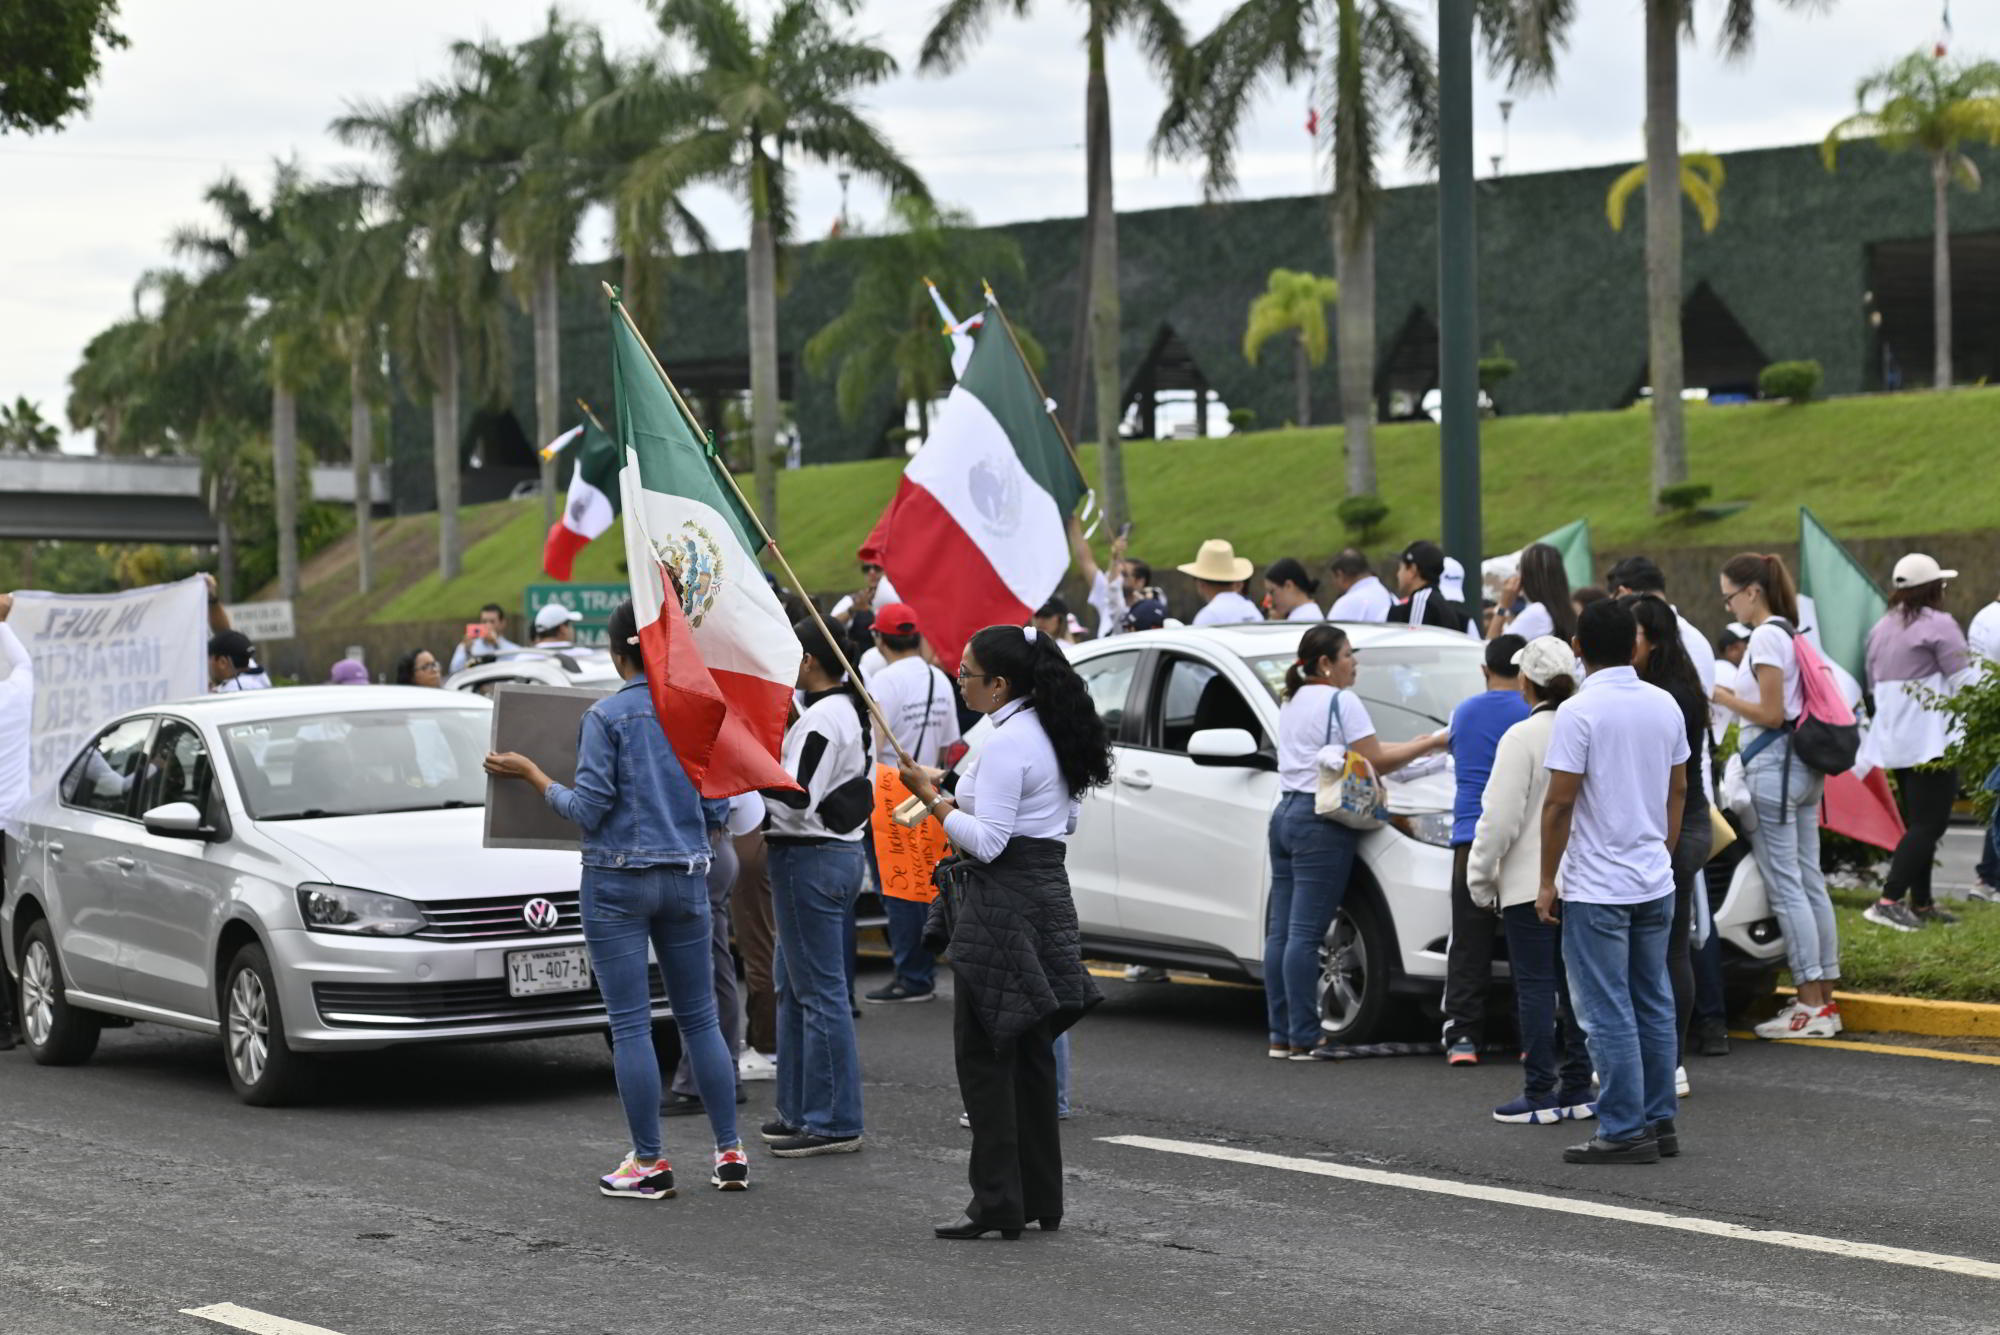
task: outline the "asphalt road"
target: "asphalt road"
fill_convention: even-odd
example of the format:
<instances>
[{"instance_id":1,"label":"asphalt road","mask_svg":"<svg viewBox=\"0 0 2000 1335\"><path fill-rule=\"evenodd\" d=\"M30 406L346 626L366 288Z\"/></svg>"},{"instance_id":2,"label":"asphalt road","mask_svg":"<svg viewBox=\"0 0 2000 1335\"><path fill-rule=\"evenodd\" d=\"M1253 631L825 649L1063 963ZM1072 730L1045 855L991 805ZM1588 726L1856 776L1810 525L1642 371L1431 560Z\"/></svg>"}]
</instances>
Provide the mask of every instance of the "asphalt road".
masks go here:
<instances>
[{"instance_id":1,"label":"asphalt road","mask_svg":"<svg viewBox=\"0 0 2000 1335\"><path fill-rule=\"evenodd\" d=\"M1689 1332L2000 1331L2000 1066L1750 1043L1693 1066L1681 1159L1653 1167L1569 1167L1558 1153L1581 1129L1500 1126L1485 1114L1518 1088L1511 1062L1453 1071L1433 1057L1297 1065L1264 1058L1258 994L1215 986L1106 984L1109 1001L1077 1031L1067 1219L1062 1233L969 1244L929 1236L965 1199L947 1005L870 1008L861 1026L869 1132L864 1154L789 1163L753 1155L754 1190L724 1197L698 1182L671 1203L606 1200L593 1187L625 1147L605 1047L595 1038L375 1055L343 1062L316 1107L254 1111L234 1102L213 1043L148 1026L108 1033L95 1062L69 1071L36 1068L20 1053L0 1055L0 1331L7 1335L198 1335L223 1329L180 1310L226 1302L349 1335L474 1335L661 1331L983 1335L993 1332ZM1790 1248L1496 1199L1297 1172L1299 1163L1404 1174L1476 1193L1523 1191L1570 1209L1610 1206L1809 1236ZM1987 1264L1986 1277L1845 1255L1841 1241L1934 1252ZM1109 1142L1118 1135L1281 1157L1274 1167ZM668 1143L688 1178L698 1177L705 1126L670 1121ZM754 1085L749 1115L763 1115L770 1085Z\"/></svg>"}]
</instances>

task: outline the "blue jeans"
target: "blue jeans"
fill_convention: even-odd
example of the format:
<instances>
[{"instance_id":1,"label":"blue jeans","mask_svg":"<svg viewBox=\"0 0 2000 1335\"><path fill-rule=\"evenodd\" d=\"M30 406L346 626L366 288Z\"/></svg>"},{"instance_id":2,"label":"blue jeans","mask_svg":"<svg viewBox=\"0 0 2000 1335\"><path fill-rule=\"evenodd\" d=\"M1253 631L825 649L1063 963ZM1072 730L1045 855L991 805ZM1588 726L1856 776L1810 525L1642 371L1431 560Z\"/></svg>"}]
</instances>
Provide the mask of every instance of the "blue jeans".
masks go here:
<instances>
[{"instance_id":1,"label":"blue jeans","mask_svg":"<svg viewBox=\"0 0 2000 1335\"><path fill-rule=\"evenodd\" d=\"M1976 870L1977 878L1987 886L2000 888L2000 799L1996 799L1994 808ZM1989 792L2000 793L2000 767L1996 767L1986 779L1983 787Z\"/></svg>"},{"instance_id":2,"label":"blue jeans","mask_svg":"<svg viewBox=\"0 0 2000 1335\"><path fill-rule=\"evenodd\" d=\"M1559 1092L1565 1106L1588 1101L1591 1069L1582 1030L1576 1020L1563 965L1562 928L1540 922L1533 902L1505 907L1502 916L1512 974L1523 1054L1524 1092L1532 1098Z\"/></svg>"},{"instance_id":3,"label":"blue jeans","mask_svg":"<svg viewBox=\"0 0 2000 1335\"><path fill-rule=\"evenodd\" d=\"M596 979L609 1013L616 1079L637 1157L655 1159L662 1153L660 1119L662 1076L653 1042L647 947L655 953L718 1149L738 1144L735 1064L719 1025L714 990L709 896L705 875L668 866L615 870L585 866L581 886L582 921Z\"/></svg>"},{"instance_id":4,"label":"blue jeans","mask_svg":"<svg viewBox=\"0 0 2000 1335\"><path fill-rule=\"evenodd\" d=\"M1645 1134L1650 1123L1673 1117L1676 1109L1677 1022L1667 962L1667 948L1674 910L1674 895L1670 893L1638 904L1598 904L1563 900L1562 946L1572 996L1600 1082L1597 1112L1601 1137L1626 1141Z\"/></svg>"},{"instance_id":5,"label":"blue jeans","mask_svg":"<svg viewBox=\"0 0 2000 1335\"><path fill-rule=\"evenodd\" d=\"M1320 969L1320 950L1343 899L1361 832L1315 816L1312 793L1286 792L1270 819L1269 837L1272 877L1268 907L1264 971L1270 1043L1304 1048L1313 1046L1321 1035L1317 991Z\"/></svg>"},{"instance_id":6,"label":"blue jeans","mask_svg":"<svg viewBox=\"0 0 2000 1335\"><path fill-rule=\"evenodd\" d=\"M1071 1050L1070 1032L1066 1031L1052 1044L1056 1068L1058 1117L1067 1117L1070 1113L1070 1084Z\"/></svg>"},{"instance_id":7,"label":"blue jeans","mask_svg":"<svg viewBox=\"0 0 2000 1335\"><path fill-rule=\"evenodd\" d=\"M922 945L922 940L929 913L929 904L884 895L883 900L887 921L887 935L894 961L896 981L911 992L923 993L935 990L936 957Z\"/></svg>"},{"instance_id":8,"label":"blue jeans","mask_svg":"<svg viewBox=\"0 0 2000 1335\"><path fill-rule=\"evenodd\" d=\"M1757 818L1757 828L1751 838L1752 852L1766 886L1768 901L1784 935L1794 983L1838 980L1839 974L1838 942L1834 914L1821 866L1819 810L1824 780L1795 759L1790 760L1790 775L1785 774L1790 742L1782 740L1766 748L1746 766L1745 776Z\"/></svg>"},{"instance_id":9,"label":"blue jeans","mask_svg":"<svg viewBox=\"0 0 2000 1335\"><path fill-rule=\"evenodd\" d=\"M778 1054L777 1109L779 1120L812 1136L858 1137L863 1131L860 1063L848 992L847 939L864 865L859 843L790 844L771 841L769 857L777 941L775 971L778 996Z\"/></svg>"}]
</instances>

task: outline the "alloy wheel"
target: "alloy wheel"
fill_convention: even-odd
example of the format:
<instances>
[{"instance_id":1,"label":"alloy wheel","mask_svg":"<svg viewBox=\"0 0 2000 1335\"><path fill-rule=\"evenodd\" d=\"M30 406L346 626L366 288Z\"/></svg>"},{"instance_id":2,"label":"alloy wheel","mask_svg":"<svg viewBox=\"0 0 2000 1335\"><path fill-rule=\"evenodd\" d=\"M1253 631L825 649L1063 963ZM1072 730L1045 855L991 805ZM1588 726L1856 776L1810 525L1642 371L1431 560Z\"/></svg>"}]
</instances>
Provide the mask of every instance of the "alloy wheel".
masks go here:
<instances>
[{"instance_id":1,"label":"alloy wheel","mask_svg":"<svg viewBox=\"0 0 2000 1335\"><path fill-rule=\"evenodd\" d=\"M34 1047L41 1048L47 1044L53 1029L56 992L54 960L43 941L36 940L29 943L23 962L20 981L22 1013L27 1037Z\"/></svg>"},{"instance_id":2,"label":"alloy wheel","mask_svg":"<svg viewBox=\"0 0 2000 1335\"><path fill-rule=\"evenodd\" d=\"M255 971L247 968L238 972L231 985L228 1010L228 1055L236 1075L244 1086L255 1086L263 1076L269 1055L269 1005L263 982Z\"/></svg>"},{"instance_id":3,"label":"alloy wheel","mask_svg":"<svg viewBox=\"0 0 2000 1335\"><path fill-rule=\"evenodd\" d=\"M1367 946L1351 916L1342 910L1320 951L1321 969L1319 986L1322 1027L1330 1031L1343 1031L1352 1024L1362 1005L1366 992L1369 964Z\"/></svg>"}]
</instances>

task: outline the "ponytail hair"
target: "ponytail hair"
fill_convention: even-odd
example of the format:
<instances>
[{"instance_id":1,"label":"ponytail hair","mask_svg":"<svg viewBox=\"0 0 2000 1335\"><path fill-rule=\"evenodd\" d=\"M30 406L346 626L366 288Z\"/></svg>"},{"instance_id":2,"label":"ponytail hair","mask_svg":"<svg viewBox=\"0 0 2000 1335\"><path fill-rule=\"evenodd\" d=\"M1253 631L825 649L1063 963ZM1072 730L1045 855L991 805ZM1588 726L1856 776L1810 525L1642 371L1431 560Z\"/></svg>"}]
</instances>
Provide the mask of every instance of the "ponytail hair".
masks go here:
<instances>
[{"instance_id":1,"label":"ponytail hair","mask_svg":"<svg viewBox=\"0 0 2000 1335\"><path fill-rule=\"evenodd\" d=\"M1264 583L1272 587L1287 583L1294 585L1309 597L1317 594L1320 582L1311 576L1302 562L1292 557L1284 557L1274 562L1263 574Z\"/></svg>"},{"instance_id":2,"label":"ponytail hair","mask_svg":"<svg viewBox=\"0 0 2000 1335\"><path fill-rule=\"evenodd\" d=\"M1531 601L1541 604L1552 621L1554 637L1569 640L1575 635L1577 618L1566 570L1561 554L1549 544L1538 542L1524 548L1520 557L1519 571L1521 592Z\"/></svg>"},{"instance_id":3,"label":"ponytail hair","mask_svg":"<svg viewBox=\"0 0 2000 1335\"><path fill-rule=\"evenodd\" d=\"M848 697L860 720L865 738L871 736L871 724L865 703L841 665L841 660L817 619L809 616L796 622L792 628L805 654L813 658L827 674L839 682L837 689Z\"/></svg>"},{"instance_id":4,"label":"ponytail hair","mask_svg":"<svg viewBox=\"0 0 2000 1335\"><path fill-rule=\"evenodd\" d=\"M1347 633L1335 625L1324 623L1308 628L1301 639L1296 661L1287 668L1282 696L1288 701L1307 683L1308 670L1323 657L1338 659L1341 650L1349 642Z\"/></svg>"},{"instance_id":5,"label":"ponytail hair","mask_svg":"<svg viewBox=\"0 0 2000 1335\"><path fill-rule=\"evenodd\" d=\"M1053 747L1064 784L1072 798L1111 781L1111 750L1107 732L1087 687L1055 640L1044 633L1014 625L995 625L976 632L966 647L987 676L1007 680L1011 699L1024 699L1034 708Z\"/></svg>"},{"instance_id":6,"label":"ponytail hair","mask_svg":"<svg viewBox=\"0 0 2000 1335\"><path fill-rule=\"evenodd\" d=\"M1797 593L1793 580L1784 562L1775 554L1742 553L1724 564L1721 575L1739 588L1754 585L1761 588L1773 613L1782 618L1795 630L1799 630Z\"/></svg>"}]
</instances>

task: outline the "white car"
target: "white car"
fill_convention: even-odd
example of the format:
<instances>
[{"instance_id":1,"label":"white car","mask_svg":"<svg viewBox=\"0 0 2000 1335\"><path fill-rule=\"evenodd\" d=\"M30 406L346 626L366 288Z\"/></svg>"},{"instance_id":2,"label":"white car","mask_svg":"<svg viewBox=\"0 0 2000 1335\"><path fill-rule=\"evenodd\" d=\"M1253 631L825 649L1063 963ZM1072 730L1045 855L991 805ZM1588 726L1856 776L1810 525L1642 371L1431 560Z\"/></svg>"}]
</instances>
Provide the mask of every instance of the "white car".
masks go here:
<instances>
[{"instance_id":1,"label":"white car","mask_svg":"<svg viewBox=\"0 0 2000 1335\"><path fill-rule=\"evenodd\" d=\"M1098 958L1203 971L1215 976L1261 982L1269 885L1267 824L1279 794L1275 749L1280 687L1306 627L1299 623L1261 623L1229 627L1151 631L1080 644L1072 657L1113 739L1114 782L1086 797L1067 855L1086 952ZM1454 776L1448 760L1387 779L1391 824L1362 836L1352 878L1322 953L1322 1029L1335 1041L1360 1044L1378 1037L1397 997L1434 1004L1442 990L1450 929L1451 835ZM1483 645L1462 634L1432 628L1348 623L1359 668L1356 687L1383 742L1400 742L1445 727L1456 704L1482 689ZM1751 869L1716 916L1726 946L1738 940L1759 958L1741 961L1762 970L1781 949Z\"/></svg>"},{"instance_id":2,"label":"white car","mask_svg":"<svg viewBox=\"0 0 2000 1335\"><path fill-rule=\"evenodd\" d=\"M616 689L623 683L607 650L578 646L559 649L519 648L481 659L451 675L443 684L447 690L470 692L489 697L498 686L513 684L578 687L607 691Z\"/></svg>"},{"instance_id":3,"label":"white car","mask_svg":"<svg viewBox=\"0 0 2000 1335\"><path fill-rule=\"evenodd\" d=\"M582 938L576 854L482 847L490 702L479 695L399 686L293 688L212 696L132 711L112 721L82 749L52 790L31 799L9 841L0 943L19 984L23 1036L39 1064L86 1061L104 1024L153 1021L222 1038L230 1080L245 1102L269 1105L296 1094L310 1056L417 1042L530 1037L605 1029L606 1017ZM657 968L653 978L655 1021L669 1017Z\"/></svg>"}]
</instances>

